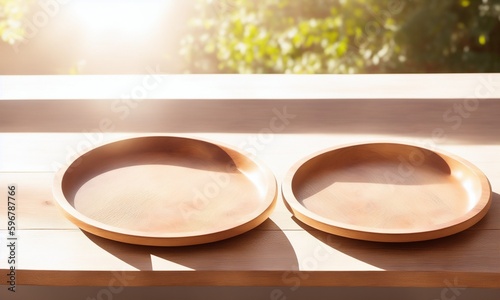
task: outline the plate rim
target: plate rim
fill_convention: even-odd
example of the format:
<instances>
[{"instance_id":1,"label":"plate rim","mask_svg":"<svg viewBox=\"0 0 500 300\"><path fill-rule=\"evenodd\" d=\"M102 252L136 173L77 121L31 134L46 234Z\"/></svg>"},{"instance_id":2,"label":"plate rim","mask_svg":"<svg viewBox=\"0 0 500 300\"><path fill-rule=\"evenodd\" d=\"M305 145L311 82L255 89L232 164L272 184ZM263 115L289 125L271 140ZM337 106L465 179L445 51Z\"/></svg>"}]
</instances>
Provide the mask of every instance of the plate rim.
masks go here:
<instances>
[{"instance_id":1,"label":"plate rim","mask_svg":"<svg viewBox=\"0 0 500 300\"><path fill-rule=\"evenodd\" d=\"M492 190L491 185L486 175L476 166L467 160L459 156L440 149L427 147L411 142L400 142L389 140L377 140L366 142L354 142L325 148L314 152L301 158L292 165L285 174L281 187L282 198L285 205L295 218L309 226L322 231L344 237L362 240L380 242L409 242L429 240L448 236L464 230L472 226L481 220L486 214L491 206L492 196ZM321 216L309 210L298 201L293 192L292 187L292 182L295 174L299 168L312 159L326 153L351 147L370 145L376 144L390 144L414 147L432 152L442 157L446 157L456 161L462 165L470 169L479 181L481 186L481 194L476 204L466 213L444 224L454 223L452 225L444 226L435 226L427 230L416 230L388 229L351 225L333 220L329 218Z\"/></svg>"},{"instance_id":2,"label":"plate rim","mask_svg":"<svg viewBox=\"0 0 500 300\"><path fill-rule=\"evenodd\" d=\"M272 170L257 157L246 151L217 141L193 136L173 134L135 134L130 136L115 138L91 148L77 155L68 163L59 169L54 175L52 192L55 202L65 217L82 230L101 237L120 242L149 246L185 246L209 243L237 236L256 227L268 219L276 205L278 194L278 187L276 178ZM68 202L64 194L62 183L64 176L77 160L97 149L117 143L144 138L166 138L183 139L211 144L220 148L225 151L231 151L254 163L267 184L267 188L258 209L247 219L232 227L207 232L199 230L187 233L170 233L160 234L126 229L103 223L81 213Z\"/></svg>"}]
</instances>

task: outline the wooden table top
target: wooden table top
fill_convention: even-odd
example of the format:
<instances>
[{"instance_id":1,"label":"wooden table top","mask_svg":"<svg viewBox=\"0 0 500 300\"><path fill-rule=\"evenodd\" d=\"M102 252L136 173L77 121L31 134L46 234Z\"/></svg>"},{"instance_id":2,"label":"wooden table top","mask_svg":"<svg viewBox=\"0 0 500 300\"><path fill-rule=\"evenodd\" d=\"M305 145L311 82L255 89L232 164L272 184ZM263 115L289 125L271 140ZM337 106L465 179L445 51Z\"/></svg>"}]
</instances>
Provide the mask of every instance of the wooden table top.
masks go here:
<instances>
[{"instance_id":1,"label":"wooden table top","mask_svg":"<svg viewBox=\"0 0 500 300\"><path fill-rule=\"evenodd\" d=\"M7 242L7 185L17 184L17 285L84 286L88 285L169 286L288 286L292 288L305 286L500 287L500 90L500 74L440 75L259 76L217 75L160 76L154 89L154 76L0 76L0 190L4 198L0 203L0 246ZM300 158L330 146L378 140L409 142L448 151L469 161L481 169L491 182L493 193L491 209L483 220L469 229L455 235L430 241L407 243L382 243L361 241L335 236L313 229L293 218L280 197L272 216L257 228L239 236L210 244L173 248L130 245L104 239L82 231L66 219L55 205L52 193L54 172L81 152L113 139L155 133L200 137L228 144L256 155L269 166L280 183L288 169ZM3 275L9 267L6 246L0 248L0 271Z\"/></svg>"}]
</instances>

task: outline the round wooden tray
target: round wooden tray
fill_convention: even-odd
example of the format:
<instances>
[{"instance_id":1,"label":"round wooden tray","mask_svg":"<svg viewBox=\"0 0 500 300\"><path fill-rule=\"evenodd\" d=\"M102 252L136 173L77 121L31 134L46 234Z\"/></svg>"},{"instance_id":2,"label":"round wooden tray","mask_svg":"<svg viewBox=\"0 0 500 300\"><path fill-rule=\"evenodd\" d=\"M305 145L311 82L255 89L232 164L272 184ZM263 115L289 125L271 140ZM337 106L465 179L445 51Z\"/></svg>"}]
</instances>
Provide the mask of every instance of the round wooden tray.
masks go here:
<instances>
[{"instance_id":1,"label":"round wooden tray","mask_svg":"<svg viewBox=\"0 0 500 300\"><path fill-rule=\"evenodd\" d=\"M405 242L427 240L443 237L465 230L480 220L487 212L491 203L491 187L487 178L478 168L463 159L453 155L422 148L414 145L381 142L378 143L357 144L327 149L309 156L296 163L288 172L282 186L282 191L287 207L297 219L317 229L340 236L363 240L386 242Z\"/></svg>"},{"instance_id":2,"label":"round wooden tray","mask_svg":"<svg viewBox=\"0 0 500 300\"><path fill-rule=\"evenodd\" d=\"M82 229L99 236L118 241L135 244L161 246L176 246L206 243L225 239L251 230L267 219L275 205L277 194L276 180L270 170L255 160L234 149L204 140L172 136L143 136L113 142L96 148L80 156L69 166L60 170L55 176L54 193L56 201L70 220Z\"/></svg>"}]
</instances>

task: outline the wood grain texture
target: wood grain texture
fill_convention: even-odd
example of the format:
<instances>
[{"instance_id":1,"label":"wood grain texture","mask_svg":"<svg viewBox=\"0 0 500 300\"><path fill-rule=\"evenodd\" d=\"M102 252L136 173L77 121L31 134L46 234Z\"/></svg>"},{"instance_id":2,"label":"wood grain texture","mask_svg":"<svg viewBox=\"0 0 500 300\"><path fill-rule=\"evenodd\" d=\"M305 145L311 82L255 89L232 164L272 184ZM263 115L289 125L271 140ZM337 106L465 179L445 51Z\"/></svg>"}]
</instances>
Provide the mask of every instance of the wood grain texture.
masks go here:
<instances>
[{"instance_id":1,"label":"wood grain texture","mask_svg":"<svg viewBox=\"0 0 500 300\"><path fill-rule=\"evenodd\" d=\"M500 74L436 74L425 75L273 76L166 76L162 83L139 99L122 97L141 85L142 76L0 76L0 85L3 81L0 105L0 132L85 132L95 136L95 132L195 132L258 133L265 128L277 133L314 133L358 135L385 134L402 138L412 137L429 139L434 136L453 142L473 144L495 143L500 122L497 113L500 109ZM284 123L271 121L281 117L288 116ZM22 101L10 101L6 99L22 99ZM482 127L479 135L476 125ZM239 105L231 105L236 99Z\"/></svg>"},{"instance_id":2,"label":"wood grain texture","mask_svg":"<svg viewBox=\"0 0 500 300\"><path fill-rule=\"evenodd\" d=\"M401 244L392 244L358 241L326 234L293 220L280 199L270 219L255 229L240 236L211 244L173 249L129 245L111 241L77 230L58 210L51 195L51 184L54 173L0 173L0 182L4 187L9 182L17 182L20 194L19 200L20 240L23 246L19 248L21 284L58 285L107 285L115 272L136 272L136 277L127 284L134 285L173 285L178 284L235 285L294 285L297 278L308 277L316 280L304 281L303 285L322 286L446 286L445 280L452 281L456 278L467 287L498 287L500 238L500 196L494 192L490 211L482 221L461 233L432 241ZM488 174L495 192L500 184L500 177L497 171L499 146L489 146L480 151L481 155L470 155L475 147L455 145L449 148L468 157ZM292 156L284 156L277 150L297 140L293 135L279 138L275 146L266 153L268 163L282 179ZM244 277L235 276L227 280L232 272L247 273ZM327 141L340 143L343 138L339 140L330 136ZM0 260L0 269L6 269L6 260ZM61 135L61 140L72 140L71 135ZM316 138L318 144L309 146L322 148L321 139ZM5 207L0 205L0 214L5 214ZM139 271L154 271L147 275ZM235 136L228 136L226 140L231 141ZM195 276L192 270L201 271ZM166 282L161 278L172 278Z\"/></svg>"},{"instance_id":3,"label":"wood grain texture","mask_svg":"<svg viewBox=\"0 0 500 300\"><path fill-rule=\"evenodd\" d=\"M295 286L298 280L305 286L416 286L421 287L446 286L445 280L458 282L469 287L498 287L499 269L498 251L500 243L498 230L486 230L481 232L465 231L456 235L431 241L411 243L390 244L361 241L334 236L312 229L301 231L250 231L237 237L210 244L177 248L140 246L120 243L75 230L50 231L26 230L19 233L23 243L19 250L19 257L25 257L18 265L21 274L18 284L53 285L107 285L113 273L133 275L126 285L179 285L228 285L239 285L243 286L266 285ZM161 280L176 274L177 279ZM260 281L260 277L269 278L269 282ZM57 259L52 258L57 249ZM6 262L0 262L3 270ZM238 276L247 273L245 279ZM31 254L36 249L36 255Z\"/></svg>"},{"instance_id":4,"label":"wood grain texture","mask_svg":"<svg viewBox=\"0 0 500 300\"><path fill-rule=\"evenodd\" d=\"M478 98L471 105L470 110L465 110L465 99L444 99L437 101L426 99L409 100L405 99L334 99L330 100L270 100L266 101L246 100L170 100L166 101L145 99L138 102L117 102L113 99L97 100L51 101L30 100L22 101L0 101L0 132L12 132L16 133L37 132L43 133L50 132L81 132L82 140L99 140L101 134L143 132L172 133L239 133L257 134L262 131L280 134L342 134L347 136L387 135L400 138L415 138L431 141L466 144L495 144L500 123L497 113L500 109L500 100ZM478 125L482 133L478 135Z\"/></svg>"},{"instance_id":5,"label":"wood grain texture","mask_svg":"<svg viewBox=\"0 0 500 300\"><path fill-rule=\"evenodd\" d=\"M420 287L487 288L498 287L500 283L497 273L445 272L415 272L409 277L406 272L383 271L375 271L355 272L351 271L325 272L312 272L304 271L293 273L278 271L196 271L132 271L128 272L108 271L68 271L63 279L57 271L39 271L35 272L23 270L19 274L26 285L42 285L46 282L50 283L57 281L59 286L74 286L76 281L82 286L97 286L101 285L114 288L121 286L243 286L242 282L251 282L256 286L279 286L283 289L296 290L298 284L303 287L359 287L361 282L363 287L376 287L380 286L389 287ZM190 280L186 280L189 276ZM495 285L491 285L492 281Z\"/></svg>"},{"instance_id":6,"label":"wood grain texture","mask_svg":"<svg viewBox=\"0 0 500 300\"><path fill-rule=\"evenodd\" d=\"M17 208L23 219L18 225L18 229L25 230L56 229L54 230L67 229L77 229L76 225L64 218L54 199L51 187L54 179L54 173L4 173L0 172L0 186L4 187L11 183L17 183L21 189L21 205ZM290 214L285 206L280 192L275 208L270 217L277 226L268 226L270 223L265 223L253 230L289 230L293 231L302 230L302 228L297 222L292 219ZM494 193L492 199L492 205L489 212L483 220L468 230L500 229L500 218L494 217L500 214L500 195ZM485 166L484 170L488 173L493 186L500 186L500 174L495 176L490 172L491 166L488 170ZM6 214L6 207L0 205L0 215ZM0 229L6 229L6 224L0 222Z\"/></svg>"},{"instance_id":7,"label":"wood grain texture","mask_svg":"<svg viewBox=\"0 0 500 300\"><path fill-rule=\"evenodd\" d=\"M113 76L86 78L78 77L0 77L2 92L0 105L0 193L10 183L18 183L18 226L19 246L18 285L129 285L133 286L172 285L297 286L378 286L437 287L459 286L500 288L500 144L499 129L500 93L498 74L432 75L270 77L237 77L230 76L172 77L141 101L124 102L121 94L130 92L142 80L141 76L124 78ZM222 142L255 155L270 168L280 183L293 164L307 155L335 145L382 140L413 143L434 149L442 149L466 159L481 169L490 180L493 192L491 208L482 220L463 232L430 241L403 243L384 243L355 240L328 234L310 227L293 218L280 197L270 218L253 230L232 238L204 245L169 248L132 245L104 239L80 230L62 215L55 204L51 189L55 169L63 167L81 153L115 138L130 137L135 133L180 133ZM0 251L0 272L4 273L8 267L4 249ZM0 239L5 241L6 225L0 221ZM6 205L0 205L0 217L6 214Z\"/></svg>"},{"instance_id":8,"label":"wood grain texture","mask_svg":"<svg viewBox=\"0 0 500 300\"><path fill-rule=\"evenodd\" d=\"M464 230L478 222L487 212L491 204L491 186L485 175L475 166L459 157L407 144L379 142L334 147L312 154L298 162L289 171L282 184L283 196L291 210L297 218L311 226L330 233L358 239L385 242L408 242L439 238Z\"/></svg>"}]
</instances>

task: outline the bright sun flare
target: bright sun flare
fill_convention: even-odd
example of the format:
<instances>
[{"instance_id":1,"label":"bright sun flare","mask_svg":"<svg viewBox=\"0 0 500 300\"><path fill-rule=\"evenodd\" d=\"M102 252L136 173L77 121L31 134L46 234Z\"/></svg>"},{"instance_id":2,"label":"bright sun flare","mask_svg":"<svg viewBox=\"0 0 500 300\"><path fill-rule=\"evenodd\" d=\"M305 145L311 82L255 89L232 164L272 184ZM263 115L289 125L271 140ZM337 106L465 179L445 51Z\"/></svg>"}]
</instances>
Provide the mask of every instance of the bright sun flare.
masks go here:
<instances>
[{"instance_id":1,"label":"bright sun flare","mask_svg":"<svg viewBox=\"0 0 500 300\"><path fill-rule=\"evenodd\" d=\"M77 0L72 3L71 8L73 13L78 21L83 23L86 30L94 32L119 31L129 34L133 34L146 33L150 30L154 29L155 25L159 22L162 15L165 15L165 11L171 1L159 1L149 0L145 1L135 0L124 0L120 1L106 0L97 1L87 0Z\"/></svg>"}]
</instances>

